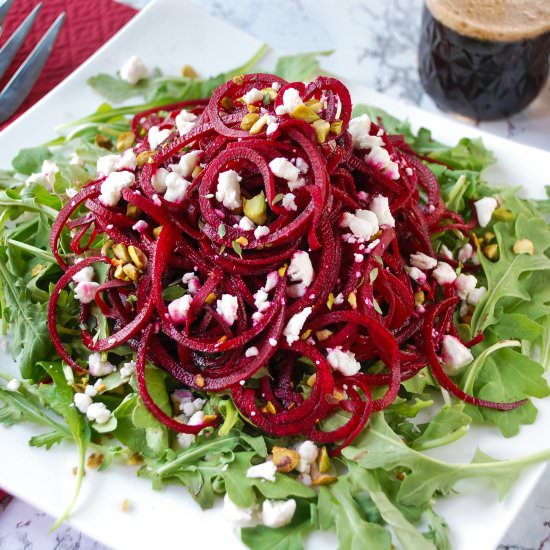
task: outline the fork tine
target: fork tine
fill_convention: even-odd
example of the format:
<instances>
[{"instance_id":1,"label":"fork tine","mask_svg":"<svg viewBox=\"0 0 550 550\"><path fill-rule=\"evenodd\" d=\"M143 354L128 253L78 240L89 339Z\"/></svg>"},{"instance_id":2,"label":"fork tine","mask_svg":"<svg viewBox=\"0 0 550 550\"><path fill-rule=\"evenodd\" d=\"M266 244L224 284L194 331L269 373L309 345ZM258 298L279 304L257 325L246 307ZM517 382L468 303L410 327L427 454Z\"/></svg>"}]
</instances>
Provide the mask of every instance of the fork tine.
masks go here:
<instances>
[{"instance_id":1,"label":"fork tine","mask_svg":"<svg viewBox=\"0 0 550 550\"><path fill-rule=\"evenodd\" d=\"M27 36L42 5L40 2L26 18L7 41L0 50L0 79L3 77L11 62Z\"/></svg>"},{"instance_id":2,"label":"fork tine","mask_svg":"<svg viewBox=\"0 0 550 550\"><path fill-rule=\"evenodd\" d=\"M13 0L4 0L4 1L0 3L0 26L2 25L13 2Z\"/></svg>"},{"instance_id":3,"label":"fork tine","mask_svg":"<svg viewBox=\"0 0 550 550\"><path fill-rule=\"evenodd\" d=\"M62 13L51 26L24 62L13 76L4 89L0 94L0 123L6 120L18 109L28 94L35 83L39 75L51 52L56 39L65 18L65 13Z\"/></svg>"}]
</instances>

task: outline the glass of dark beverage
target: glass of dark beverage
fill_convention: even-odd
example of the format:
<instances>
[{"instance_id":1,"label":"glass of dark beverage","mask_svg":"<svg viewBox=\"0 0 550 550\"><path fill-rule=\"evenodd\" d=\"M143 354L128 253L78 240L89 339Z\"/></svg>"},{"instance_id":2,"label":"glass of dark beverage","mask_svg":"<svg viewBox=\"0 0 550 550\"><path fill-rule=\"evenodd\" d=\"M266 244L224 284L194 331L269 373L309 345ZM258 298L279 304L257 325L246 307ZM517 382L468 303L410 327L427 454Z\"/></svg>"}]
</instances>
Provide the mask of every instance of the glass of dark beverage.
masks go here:
<instances>
[{"instance_id":1,"label":"glass of dark beverage","mask_svg":"<svg viewBox=\"0 0 550 550\"><path fill-rule=\"evenodd\" d=\"M549 72L550 38L550 0L426 0L424 7L419 48L419 68L421 83L440 108L479 120L491 120L509 116L522 110L537 96L543 87Z\"/></svg>"}]
</instances>

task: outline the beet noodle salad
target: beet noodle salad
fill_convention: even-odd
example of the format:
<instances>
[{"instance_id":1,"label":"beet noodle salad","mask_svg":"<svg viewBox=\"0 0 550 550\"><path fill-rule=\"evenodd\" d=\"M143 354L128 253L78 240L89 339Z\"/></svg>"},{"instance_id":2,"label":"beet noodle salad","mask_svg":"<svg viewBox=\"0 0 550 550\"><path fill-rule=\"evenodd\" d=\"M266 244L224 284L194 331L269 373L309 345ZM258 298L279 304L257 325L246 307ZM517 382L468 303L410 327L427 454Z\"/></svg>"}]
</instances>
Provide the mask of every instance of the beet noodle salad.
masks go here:
<instances>
[{"instance_id":1,"label":"beet noodle salad","mask_svg":"<svg viewBox=\"0 0 550 550\"><path fill-rule=\"evenodd\" d=\"M29 175L18 191L3 192L9 219L19 219L26 205L49 221L49 251L41 225L35 227L31 243L25 233L6 234L6 242L18 248L7 256L15 274L17 254L35 253L42 264L28 263L29 298L47 322L44 347L20 357L25 384L14 378L0 392L0 401L12 410L9 423L30 419L27 411L51 406L53 433L33 443L45 447L71 436L80 448L79 484L84 473L86 449L93 450L86 463L92 468L120 457L143 464L139 475L186 485L203 507L213 506L215 494L225 494L225 510L250 548L268 548L293 528L295 548L302 548L301 536L314 529L336 529L341 548L390 548L392 531L406 548L449 548L448 527L432 509L433 497L448 493L459 479L487 476L503 494L524 466L547 459L549 452L506 462L478 453L471 464L447 464L420 453L462 438L473 421L497 426L507 438L535 420L536 410L529 398L549 395L543 367L548 364L548 283L550 232L540 213L548 204L518 199L513 190L489 188L478 173L494 159L479 140L464 139L453 149L433 141L425 129L414 135L408 125L367 106L353 106L347 87L335 78L319 76L305 83L273 74L235 72L217 80L205 98L198 90L136 109L103 107L57 145L74 146L70 161L47 148L24 150L13 162L18 172ZM101 74L90 83L108 96L114 83L135 95L132 87L139 81L155 85L141 61L133 57L116 78ZM412 526L423 518L430 527L424 534ZM69 427L63 432L52 419L61 415ZM196 80L189 67L179 83ZM2 289L9 303L9 284Z\"/></svg>"}]
</instances>

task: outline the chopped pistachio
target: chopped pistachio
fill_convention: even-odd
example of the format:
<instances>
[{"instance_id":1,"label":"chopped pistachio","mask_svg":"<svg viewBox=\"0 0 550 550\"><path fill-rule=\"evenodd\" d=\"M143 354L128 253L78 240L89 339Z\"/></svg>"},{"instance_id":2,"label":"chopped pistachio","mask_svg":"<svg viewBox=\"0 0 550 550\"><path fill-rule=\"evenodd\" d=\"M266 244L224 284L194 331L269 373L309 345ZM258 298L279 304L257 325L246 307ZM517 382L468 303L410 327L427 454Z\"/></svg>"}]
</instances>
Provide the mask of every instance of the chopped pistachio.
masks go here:
<instances>
[{"instance_id":1,"label":"chopped pistachio","mask_svg":"<svg viewBox=\"0 0 550 550\"><path fill-rule=\"evenodd\" d=\"M117 140L116 145L117 150L121 152L125 151L133 146L135 142L135 136L133 132L130 131L121 133Z\"/></svg>"},{"instance_id":2,"label":"chopped pistachio","mask_svg":"<svg viewBox=\"0 0 550 550\"><path fill-rule=\"evenodd\" d=\"M287 473L292 471L299 465L300 461L300 457L299 453L293 450L284 447L274 446L272 450L273 457L273 461L279 472Z\"/></svg>"},{"instance_id":3,"label":"chopped pistachio","mask_svg":"<svg viewBox=\"0 0 550 550\"><path fill-rule=\"evenodd\" d=\"M312 387L315 385L317 376L316 373L314 373L307 379L306 383L308 387Z\"/></svg>"},{"instance_id":4,"label":"chopped pistachio","mask_svg":"<svg viewBox=\"0 0 550 550\"><path fill-rule=\"evenodd\" d=\"M87 466L90 468L96 468L100 467L103 463L104 459L104 455L100 453L91 453L88 458L87 461Z\"/></svg>"},{"instance_id":5,"label":"chopped pistachio","mask_svg":"<svg viewBox=\"0 0 550 550\"><path fill-rule=\"evenodd\" d=\"M139 453L132 453L126 460L126 464L132 466L139 465L143 463L143 459Z\"/></svg>"},{"instance_id":6,"label":"chopped pistachio","mask_svg":"<svg viewBox=\"0 0 550 550\"><path fill-rule=\"evenodd\" d=\"M255 122L250 129L249 132L252 135L256 135L260 133L264 128L267 124L268 120L267 115L264 115Z\"/></svg>"},{"instance_id":7,"label":"chopped pistachio","mask_svg":"<svg viewBox=\"0 0 550 550\"><path fill-rule=\"evenodd\" d=\"M330 470L331 465L331 461L326 448L324 445L320 450L318 462L319 464L319 472L321 473L325 473Z\"/></svg>"},{"instance_id":8,"label":"chopped pistachio","mask_svg":"<svg viewBox=\"0 0 550 550\"><path fill-rule=\"evenodd\" d=\"M315 113L319 113L323 108L323 103L320 101L314 98L311 99L306 101L305 105L312 109Z\"/></svg>"},{"instance_id":9,"label":"chopped pistachio","mask_svg":"<svg viewBox=\"0 0 550 550\"><path fill-rule=\"evenodd\" d=\"M130 256L131 260L138 269L143 270L147 265L147 258L145 254L137 247L130 245L128 248L128 252Z\"/></svg>"},{"instance_id":10,"label":"chopped pistachio","mask_svg":"<svg viewBox=\"0 0 550 550\"><path fill-rule=\"evenodd\" d=\"M327 137L330 130L330 125L327 120L320 119L312 123L312 125L315 131L318 143L324 143Z\"/></svg>"},{"instance_id":11,"label":"chopped pistachio","mask_svg":"<svg viewBox=\"0 0 550 550\"><path fill-rule=\"evenodd\" d=\"M181 69L181 74L183 77L196 79L199 76L197 72L191 65L185 64Z\"/></svg>"},{"instance_id":12,"label":"chopped pistachio","mask_svg":"<svg viewBox=\"0 0 550 550\"><path fill-rule=\"evenodd\" d=\"M414 294L414 302L415 306L421 305L424 303L425 299L425 295L423 291L419 291Z\"/></svg>"},{"instance_id":13,"label":"chopped pistachio","mask_svg":"<svg viewBox=\"0 0 550 550\"><path fill-rule=\"evenodd\" d=\"M123 265L122 270L123 268L123 271L130 280L136 282L139 278L139 272L136 267L132 264L128 263L128 264Z\"/></svg>"},{"instance_id":14,"label":"chopped pistachio","mask_svg":"<svg viewBox=\"0 0 550 550\"><path fill-rule=\"evenodd\" d=\"M149 162L153 157L155 153L154 151L142 151L137 155L137 159L136 160L137 166L142 166Z\"/></svg>"},{"instance_id":15,"label":"chopped pistachio","mask_svg":"<svg viewBox=\"0 0 550 550\"><path fill-rule=\"evenodd\" d=\"M301 340L307 340L310 336L312 332L312 330L310 329L308 329L300 336Z\"/></svg>"},{"instance_id":16,"label":"chopped pistachio","mask_svg":"<svg viewBox=\"0 0 550 550\"><path fill-rule=\"evenodd\" d=\"M248 114L244 116L242 120L240 125L241 129L247 131L251 130L251 129L255 122L259 120L260 116L256 113L248 113Z\"/></svg>"},{"instance_id":17,"label":"chopped pistachio","mask_svg":"<svg viewBox=\"0 0 550 550\"><path fill-rule=\"evenodd\" d=\"M270 414L276 414L277 411L276 410L274 404L270 401L268 401L265 408L266 410L264 411Z\"/></svg>"},{"instance_id":18,"label":"chopped pistachio","mask_svg":"<svg viewBox=\"0 0 550 550\"><path fill-rule=\"evenodd\" d=\"M279 268L278 270L278 274L281 278L282 277L286 274L287 267L288 269L288 264L285 264Z\"/></svg>"},{"instance_id":19,"label":"chopped pistachio","mask_svg":"<svg viewBox=\"0 0 550 550\"><path fill-rule=\"evenodd\" d=\"M332 337L333 332L327 329L323 329L323 330L316 331L315 335L316 335L318 341L322 341L327 340L331 335Z\"/></svg>"},{"instance_id":20,"label":"chopped pistachio","mask_svg":"<svg viewBox=\"0 0 550 550\"><path fill-rule=\"evenodd\" d=\"M528 239L519 239L514 243L513 248L513 252L518 255L521 254L526 254L533 255L535 251L533 242Z\"/></svg>"},{"instance_id":21,"label":"chopped pistachio","mask_svg":"<svg viewBox=\"0 0 550 550\"><path fill-rule=\"evenodd\" d=\"M194 178L198 176L202 171L203 170L201 166L199 165L197 165L193 170L192 175L191 173L192 178Z\"/></svg>"},{"instance_id":22,"label":"chopped pistachio","mask_svg":"<svg viewBox=\"0 0 550 550\"><path fill-rule=\"evenodd\" d=\"M500 221L505 221L505 222L514 220L516 216L514 212L508 209L501 207L499 207L494 210L493 214L493 218Z\"/></svg>"},{"instance_id":23,"label":"chopped pistachio","mask_svg":"<svg viewBox=\"0 0 550 550\"><path fill-rule=\"evenodd\" d=\"M163 226L158 226L153 229L153 235L156 240L159 236L163 228Z\"/></svg>"},{"instance_id":24,"label":"chopped pistachio","mask_svg":"<svg viewBox=\"0 0 550 550\"><path fill-rule=\"evenodd\" d=\"M488 245L483 248L483 252L488 259L492 260L496 260L498 257L498 244L491 244L489 245Z\"/></svg>"},{"instance_id":25,"label":"chopped pistachio","mask_svg":"<svg viewBox=\"0 0 550 550\"><path fill-rule=\"evenodd\" d=\"M205 380L203 376L201 374L197 374L194 379L196 385L201 388L205 386Z\"/></svg>"},{"instance_id":26,"label":"chopped pistachio","mask_svg":"<svg viewBox=\"0 0 550 550\"><path fill-rule=\"evenodd\" d=\"M122 503L121 508L123 512L127 512L130 508L130 503L128 499L126 499L128 498L124 499Z\"/></svg>"},{"instance_id":27,"label":"chopped pistachio","mask_svg":"<svg viewBox=\"0 0 550 550\"><path fill-rule=\"evenodd\" d=\"M233 77L232 80L233 83L239 86L242 86L244 82L244 76L245 75L241 74Z\"/></svg>"},{"instance_id":28,"label":"chopped pistachio","mask_svg":"<svg viewBox=\"0 0 550 550\"><path fill-rule=\"evenodd\" d=\"M483 238L484 238L484 242L489 243L495 238L495 234L493 232L489 231L487 231L486 233L485 231Z\"/></svg>"},{"instance_id":29,"label":"chopped pistachio","mask_svg":"<svg viewBox=\"0 0 550 550\"><path fill-rule=\"evenodd\" d=\"M231 97L225 96L220 102L220 104L223 108L225 111L229 111L233 109L234 105L233 101Z\"/></svg>"},{"instance_id":30,"label":"chopped pistachio","mask_svg":"<svg viewBox=\"0 0 550 550\"><path fill-rule=\"evenodd\" d=\"M129 279L123 269L123 264L119 265L118 265L115 271L114 276L116 279L124 281L129 281Z\"/></svg>"},{"instance_id":31,"label":"chopped pistachio","mask_svg":"<svg viewBox=\"0 0 550 550\"><path fill-rule=\"evenodd\" d=\"M337 136L341 134L342 130L343 121L341 120L336 120L330 124L330 131L336 135L338 135Z\"/></svg>"},{"instance_id":32,"label":"chopped pistachio","mask_svg":"<svg viewBox=\"0 0 550 550\"><path fill-rule=\"evenodd\" d=\"M204 422L206 423L210 423L214 422L217 418L217 416L215 415L205 415L203 419Z\"/></svg>"},{"instance_id":33,"label":"chopped pistachio","mask_svg":"<svg viewBox=\"0 0 550 550\"><path fill-rule=\"evenodd\" d=\"M264 191L262 190L259 194L249 199L243 199L243 206L244 214L253 222L257 225L264 225L267 220L267 205Z\"/></svg>"},{"instance_id":34,"label":"chopped pistachio","mask_svg":"<svg viewBox=\"0 0 550 550\"><path fill-rule=\"evenodd\" d=\"M132 204L128 203L127 205L126 212L127 217L134 219L138 217L141 212L141 210L136 206Z\"/></svg>"},{"instance_id":35,"label":"chopped pistachio","mask_svg":"<svg viewBox=\"0 0 550 550\"><path fill-rule=\"evenodd\" d=\"M329 310L332 310L335 298L333 293L329 293L326 305Z\"/></svg>"},{"instance_id":36,"label":"chopped pistachio","mask_svg":"<svg viewBox=\"0 0 550 550\"><path fill-rule=\"evenodd\" d=\"M41 273L45 267L44 265L39 263L34 266L31 271L31 275L34 277Z\"/></svg>"},{"instance_id":37,"label":"chopped pistachio","mask_svg":"<svg viewBox=\"0 0 550 550\"><path fill-rule=\"evenodd\" d=\"M255 105L251 104L248 104L247 107L248 112L251 113L258 113L259 111L259 107Z\"/></svg>"},{"instance_id":38,"label":"chopped pistachio","mask_svg":"<svg viewBox=\"0 0 550 550\"><path fill-rule=\"evenodd\" d=\"M205 302L210 305L211 304L216 300L216 294L213 292L212 292L206 297Z\"/></svg>"},{"instance_id":39,"label":"chopped pistachio","mask_svg":"<svg viewBox=\"0 0 550 550\"><path fill-rule=\"evenodd\" d=\"M357 308L357 300L355 292L350 292L350 293L348 296L348 302L354 310L355 309Z\"/></svg>"},{"instance_id":40,"label":"chopped pistachio","mask_svg":"<svg viewBox=\"0 0 550 550\"><path fill-rule=\"evenodd\" d=\"M128 250L125 244L121 243L116 243L112 248L113 251L116 257L126 263L131 263L132 261L131 257L128 252Z\"/></svg>"},{"instance_id":41,"label":"chopped pistachio","mask_svg":"<svg viewBox=\"0 0 550 550\"><path fill-rule=\"evenodd\" d=\"M333 483L337 480L336 476L331 475L323 473L324 474L319 474L316 478L312 480L312 485L315 486L321 486L328 485Z\"/></svg>"},{"instance_id":42,"label":"chopped pistachio","mask_svg":"<svg viewBox=\"0 0 550 550\"><path fill-rule=\"evenodd\" d=\"M113 144L110 138L101 134L97 134L95 138L95 144L99 147L109 150L113 149Z\"/></svg>"},{"instance_id":43,"label":"chopped pistachio","mask_svg":"<svg viewBox=\"0 0 550 550\"><path fill-rule=\"evenodd\" d=\"M319 119L318 114L310 107L304 104L297 106L290 115L291 117L296 119L303 120L306 122L311 123Z\"/></svg>"},{"instance_id":44,"label":"chopped pistachio","mask_svg":"<svg viewBox=\"0 0 550 550\"><path fill-rule=\"evenodd\" d=\"M106 256L107 256L109 251L112 247L114 243L114 241L110 239L107 239L103 245L101 249L101 255Z\"/></svg>"},{"instance_id":45,"label":"chopped pistachio","mask_svg":"<svg viewBox=\"0 0 550 550\"><path fill-rule=\"evenodd\" d=\"M264 94L263 104L264 102L264 104L272 102L276 99L278 94L273 88L269 87L268 88L264 88L261 90Z\"/></svg>"},{"instance_id":46,"label":"chopped pistachio","mask_svg":"<svg viewBox=\"0 0 550 550\"><path fill-rule=\"evenodd\" d=\"M235 242L242 246L247 246L249 242L247 238L243 236L241 236L234 240L234 242Z\"/></svg>"}]
</instances>

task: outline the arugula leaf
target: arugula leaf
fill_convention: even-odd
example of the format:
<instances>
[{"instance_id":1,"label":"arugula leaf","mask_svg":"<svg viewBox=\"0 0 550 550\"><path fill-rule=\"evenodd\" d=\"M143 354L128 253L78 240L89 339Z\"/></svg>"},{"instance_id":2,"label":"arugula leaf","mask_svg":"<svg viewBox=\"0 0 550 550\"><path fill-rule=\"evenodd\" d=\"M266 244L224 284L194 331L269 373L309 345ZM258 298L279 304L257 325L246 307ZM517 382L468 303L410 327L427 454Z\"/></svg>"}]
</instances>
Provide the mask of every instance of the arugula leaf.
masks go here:
<instances>
[{"instance_id":1,"label":"arugula leaf","mask_svg":"<svg viewBox=\"0 0 550 550\"><path fill-rule=\"evenodd\" d=\"M52 158L52 153L47 147L41 146L21 149L12 162L12 167L18 172L25 175L30 175L35 172L39 172L44 160Z\"/></svg>"},{"instance_id":2,"label":"arugula leaf","mask_svg":"<svg viewBox=\"0 0 550 550\"><path fill-rule=\"evenodd\" d=\"M342 452L345 457L356 462L368 470L380 468L390 470L400 467L410 470L401 485L396 498L400 504L415 506L421 509L426 509L436 492L447 494L459 480L470 478L485 478L492 482L502 497L508 491L524 469L528 466L550 459L550 450L548 450L518 459L497 461L478 451L471 464L451 464L430 457L410 448L391 430L381 413L376 413L371 419L370 427Z\"/></svg>"},{"instance_id":3,"label":"arugula leaf","mask_svg":"<svg viewBox=\"0 0 550 550\"><path fill-rule=\"evenodd\" d=\"M447 524L433 509L429 508L426 512L427 519L429 526L428 532L422 534L429 540L432 541L438 550L452 550L451 543L449 537L449 528Z\"/></svg>"},{"instance_id":4,"label":"arugula leaf","mask_svg":"<svg viewBox=\"0 0 550 550\"><path fill-rule=\"evenodd\" d=\"M290 82L303 81L308 81L319 75L321 71L318 57L331 55L333 53L332 49L327 51L311 52L302 54L283 56L278 59L273 73Z\"/></svg>"}]
</instances>

